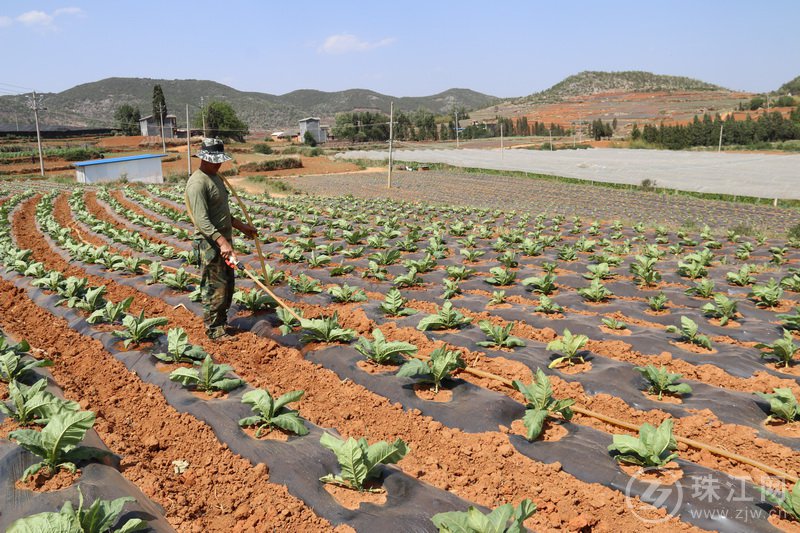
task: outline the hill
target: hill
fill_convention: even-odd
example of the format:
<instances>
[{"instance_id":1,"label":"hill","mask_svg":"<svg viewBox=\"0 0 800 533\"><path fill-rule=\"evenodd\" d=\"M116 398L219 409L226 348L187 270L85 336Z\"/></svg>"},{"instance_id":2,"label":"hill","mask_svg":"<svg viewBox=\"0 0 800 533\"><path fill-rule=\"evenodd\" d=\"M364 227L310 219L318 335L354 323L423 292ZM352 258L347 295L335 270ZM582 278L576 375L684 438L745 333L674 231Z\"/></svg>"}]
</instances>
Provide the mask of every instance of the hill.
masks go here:
<instances>
[{"instance_id":1,"label":"hill","mask_svg":"<svg viewBox=\"0 0 800 533\"><path fill-rule=\"evenodd\" d=\"M797 76L792 80L784 84L777 90L777 94L782 95L791 94L795 96L800 95L800 76Z\"/></svg>"},{"instance_id":2,"label":"hill","mask_svg":"<svg viewBox=\"0 0 800 533\"><path fill-rule=\"evenodd\" d=\"M722 87L691 78L678 76L660 75L642 71L602 72L604 71L585 71L571 76L545 90L522 98L519 100L546 103L552 103L562 101L568 97L585 96L601 93L618 92L694 91L725 91Z\"/></svg>"},{"instance_id":3,"label":"hill","mask_svg":"<svg viewBox=\"0 0 800 533\"><path fill-rule=\"evenodd\" d=\"M472 109L488 106L499 100L495 97L466 89L451 89L435 95L419 97L396 97L362 89L328 92L313 90L300 90L281 95L253 92L244 92L216 82L205 80L171 80L140 78L108 78L103 80L79 85L59 93L51 93L43 95L47 111L40 114L40 120L44 126L56 124L67 126L98 127L112 127L114 110L123 103L138 107L143 116L151 114L153 85L160 84L164 92L169 112L176 115L180 124L185 123L185 106L189 103L192 118L198 112L201 101L227 101L253 130L297 128L297 120L310 116L317 116L331 123L336 113L357 110L365 110L389 112L390 102L395 101L395 110L413 111L421 107L438 114L448 111L454 104ZM25 125L33 121L22 96L1 96L0 101L0 124L13 124L25 116Z\"/></svg>"}]
</instances>

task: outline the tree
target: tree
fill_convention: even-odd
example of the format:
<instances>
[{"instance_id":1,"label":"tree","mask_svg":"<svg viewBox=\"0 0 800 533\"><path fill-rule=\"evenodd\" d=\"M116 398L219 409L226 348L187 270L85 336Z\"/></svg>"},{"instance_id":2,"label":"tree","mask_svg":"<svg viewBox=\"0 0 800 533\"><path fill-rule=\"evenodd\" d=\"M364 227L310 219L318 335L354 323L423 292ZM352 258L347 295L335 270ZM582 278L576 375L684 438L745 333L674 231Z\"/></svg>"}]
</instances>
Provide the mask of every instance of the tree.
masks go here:
<instances>
[{"instance_id":1,"label":"tree","mask_svg":"<svg viewBox=\"0 0 800 533\"><path fill-rule=\"evenodd\" d=\"M631 133L631 140L635 141L640 139L642 135L636 123L634 123Z\"/></svg>"},{"instance_id":2,"label":"tree","mask_svg":"<svg viewBox=\"0 0 800 533\"><path fill-rule=\"evenodd\" d=\"M336 138L341 138L348 139L352 142L379 141L386 141L389 137L389 116L380 113L364 112L349 112L336 114L335 123L332 132Z\"/></svg>"},{"instance_id":3,"label":"tree","mask_svg":"<svg viewBox=\"0 0 800 533\"><path fill-rule=\"evenodd\" d=\"M116 110L114 114L114 119L119 129L123 135L138 135L140 131L139 129L140 111L129 104L121 104Z\"/></svg>"},{"instance_id":4,"label":"tree","mask_svg":"<svg viewBox=\"0 0 800 533\"><path fill-rule=\"evenodd\" d=\"M316 140L311 132L307 130L304 134L303 140L304 144L309 146L314 147L318 144Z\"/></svg>"},{"instance_id":5,"label":"tree","mask_svg":"<svg viewBox=\"0 0 800 533\"><path fill-rule=\"evenodd\" d=\"M152 115L156 121L163 120L167 114L167 108L165 99L162 88L158 83L153 88L152 106L153 110Z\"/></svg>"},{"instance_id":6,"label":"tree","mask_svg":"<svg viewBox=\"0 0 800 533\"><path fill-rule=\"evenodd\" d=\"M202 127L202 118L205 114L207 134L210 137L219 137L225 139L232 139L239 142L244 142L246 135L250 132L247 124L240 120L231 105L226 102L212 101L205 106L201 113L194 118L195 127Z\"/></svg>"},{"instance_id":7,"label":"tree","mask_svg":"<svg viewBox=\"0 0 800 533\"><path fill-rule=\"evenodd\" d=\"M416 128L416 140L435 140L436 136L436 127L434 114L424 108L420 108L412 114L412 119L413 123Z\"/></svg>"}]
</instances>

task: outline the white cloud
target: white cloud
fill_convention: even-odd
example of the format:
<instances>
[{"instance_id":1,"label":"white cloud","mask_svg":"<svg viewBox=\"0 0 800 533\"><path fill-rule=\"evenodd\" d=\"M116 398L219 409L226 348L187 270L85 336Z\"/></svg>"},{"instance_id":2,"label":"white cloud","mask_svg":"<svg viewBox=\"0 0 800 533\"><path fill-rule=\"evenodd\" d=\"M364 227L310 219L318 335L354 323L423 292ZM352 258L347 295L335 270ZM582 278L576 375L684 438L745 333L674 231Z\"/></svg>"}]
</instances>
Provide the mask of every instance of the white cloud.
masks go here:
<instances>
[{"instance_id":1,"label":"white cloud","mask_svg":"<svg viewBox=\"0 0 800 533\"><path fill-rule=\"evenodd\" d=\"M50 14L43 11L33 10L23 13L15 18L16 21L28 27L46 30L56 30L55 22L57 17L66 16L84 16L83 10L77 7L66 7L56 9ZM0 27L9 26L13 23L14 19L7 17L0 17Z\"/></svg>"},{"instance_id":2,"label":"white cloud","mask_svg":"<svg viewBox=\"0 0 800 533\"><path fill-rule=\"evenodd\" d=\"M42 11L35 11L29 11L22 14L17 17L17 21L18 21L25 25L30 26L48 27L52 25L53 17Z\"/></svg>"},{"instance_id":3,"label":"white cloud","mask_svg":"<svg viewBox=\"0 0 800 533\"><path fill-rule=\"evenodd\" d=\"M360 40L357 36L350 34L336 34L326 38L323 44L318 48L319 52L330 54L342 54L354 52L361 52L385 46L394 42L395 38L386 38L375 42L371 42Z\"/></svg>"}]
</instances>

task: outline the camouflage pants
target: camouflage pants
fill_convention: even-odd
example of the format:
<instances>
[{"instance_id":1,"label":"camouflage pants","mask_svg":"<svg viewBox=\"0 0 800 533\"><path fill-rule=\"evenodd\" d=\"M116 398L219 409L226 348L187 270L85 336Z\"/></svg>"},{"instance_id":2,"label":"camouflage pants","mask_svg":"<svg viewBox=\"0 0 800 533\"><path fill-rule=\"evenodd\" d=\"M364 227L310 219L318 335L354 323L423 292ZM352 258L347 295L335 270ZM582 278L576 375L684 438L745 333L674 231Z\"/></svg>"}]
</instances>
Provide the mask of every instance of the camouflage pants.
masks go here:
<instances>
[{"instance_id":1,"label":"camouflage pants","mask_svg":"<svg viewBox=\"0 0 800 533\"><path fill-rule=\"evenodd\" d=\"M201 282L200 286L201 296L204 312L204 322L207 332L217 327L225 326L227 319L227 312L231 305L234 289L235 274L233 269L226 264L217 247L203 238L193 241L197 251L198 265L201 269Z\"/></svg>"}]
</instances>

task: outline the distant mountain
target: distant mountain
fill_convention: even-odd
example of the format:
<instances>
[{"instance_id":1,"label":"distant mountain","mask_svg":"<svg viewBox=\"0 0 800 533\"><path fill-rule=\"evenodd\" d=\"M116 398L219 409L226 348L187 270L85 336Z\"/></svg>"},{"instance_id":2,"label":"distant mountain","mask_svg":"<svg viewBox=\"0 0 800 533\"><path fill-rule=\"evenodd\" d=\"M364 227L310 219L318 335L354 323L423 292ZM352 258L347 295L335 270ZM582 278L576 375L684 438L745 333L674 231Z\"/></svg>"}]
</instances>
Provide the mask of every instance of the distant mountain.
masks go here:
<instances>
[{"instance_id":1,"label":"distant mountain","mask_svg":"<svg viewBox=\"0 0 800 533\"><path fill-rule=\"evenodd\" d=\"M142 116L150 115L152 108L152 93L154 84L160 84L164 93L169 113L177 115L179 124L185 124L185 106L189 103L192 120L199 110L201 101L227 101L252 130L265 130L297 128L297 120L310 116L320 117L325 122L332 122L336 113L360 110L389 112L390 102L394 101L396 110L413 111L421 107L438 114L446 112L454 105L474 109L492 105L498 98L466 89L451 89L435 95L422 97L394 97L363 89L354 89L336 92L326 92L314 90L300 90L281 95L253 92L244 92L216 82L205 80L167 80L140 78L109 78L95 82L82 84L62 92L42 95L47 110L39 114L42 125L54 125L92 127L112 127L114 111L122 104L129 104L139 108ZM19 120L20 126L32 123L32 113L25 106L25 98L20 96L0 96L0 124L12 125Z\"/></svg>"},{"instance_id":2,"label":"distant mountain","mask_svg":"<svg viewBox=\"0 0 800 533\"><path fill-rule=\"evenodd\" d=\"M776 92L780 95L785 95L790 93L795 96L800 96L800 76L797 76L792 80L782 85Z\"/></svg>"},{"instance_id":3,"label":"distant mountain","mask_svg":"<svg viewBox=\"0 0 800 533\"><path fill-rule=\"evenodd\" d=\"M569 97L578 96L587 96L599 93L612 92L690 91L725 91L722 87L687 77L662 75L641 71L603 72L605 71L585 71L571 76L545 90L522 98L517 101L543 103L551 103L561 101Z\"/></svg>"}]
</instances>

